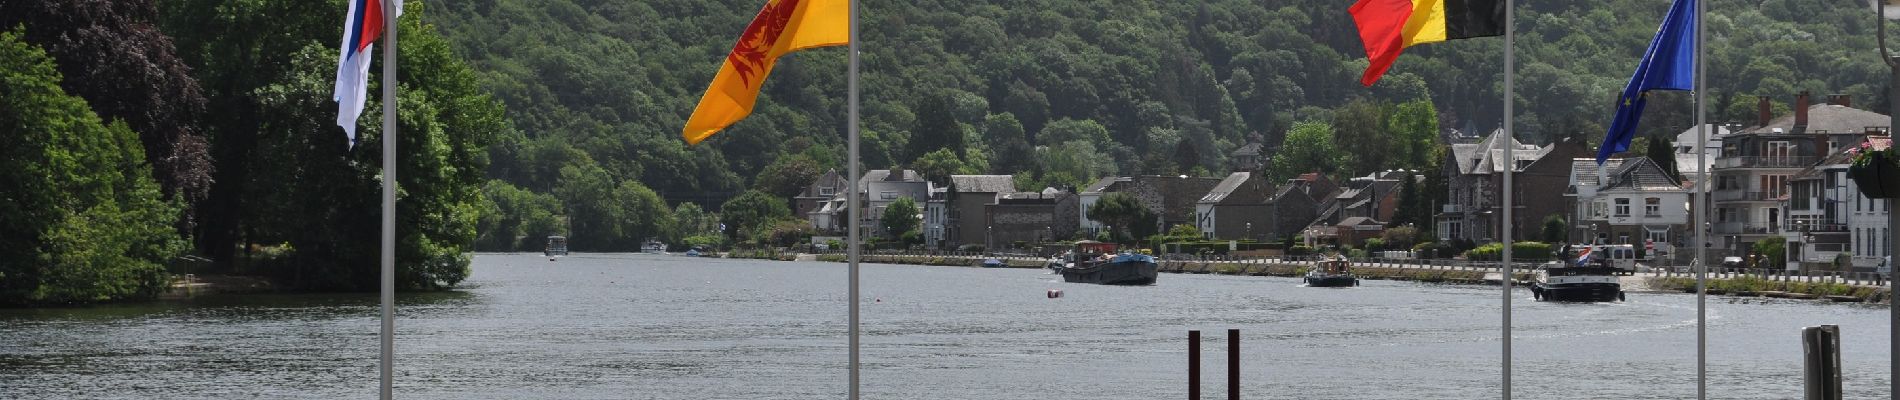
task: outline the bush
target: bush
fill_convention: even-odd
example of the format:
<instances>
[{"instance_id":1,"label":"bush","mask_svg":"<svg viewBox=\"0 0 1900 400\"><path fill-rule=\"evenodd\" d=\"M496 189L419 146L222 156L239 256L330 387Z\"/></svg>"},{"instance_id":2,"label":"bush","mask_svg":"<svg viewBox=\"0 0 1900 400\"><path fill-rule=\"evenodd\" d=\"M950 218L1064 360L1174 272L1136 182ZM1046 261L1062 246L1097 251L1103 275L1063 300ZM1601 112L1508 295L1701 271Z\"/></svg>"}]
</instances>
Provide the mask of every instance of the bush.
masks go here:
<instances>
[{"instance_id":1,"label":"bush","mask_svg":"<svg viewBox=\"0 0 1900 400\"><path fill-rule=\"evenodd\" d=\"M1377 238L1370 238L1364 241L1364 249L1368 252L1376 252L1384 250L1386 245L1385 239Z\"/></svg>"},{"instance_id":2,"label":"bush","mask_svg":"<svg viewBox=\"0 0 1900 400\"><path fill-rule=\"evenodd\" d=\"M1292 256L1305 256L1314 254L1315 250L1313 247L1302 245L1295 245L1288 248L1286 254Z\"/></svg>"},{"instance_id":3,"label":"bush","mask_svg":"<svg viewBox=\"0 0 1900 400\"><path fill-rule=\"evenodd\" d=\"M1546 261L1552 258L1551 245L1539 242L1515 242L1513 246L1513 261ZM1489 243L1466 252L1466 257L1471 260L1486 261L1500 261L1503 247L1502 243Z\"/></svg>"}]
</instances>

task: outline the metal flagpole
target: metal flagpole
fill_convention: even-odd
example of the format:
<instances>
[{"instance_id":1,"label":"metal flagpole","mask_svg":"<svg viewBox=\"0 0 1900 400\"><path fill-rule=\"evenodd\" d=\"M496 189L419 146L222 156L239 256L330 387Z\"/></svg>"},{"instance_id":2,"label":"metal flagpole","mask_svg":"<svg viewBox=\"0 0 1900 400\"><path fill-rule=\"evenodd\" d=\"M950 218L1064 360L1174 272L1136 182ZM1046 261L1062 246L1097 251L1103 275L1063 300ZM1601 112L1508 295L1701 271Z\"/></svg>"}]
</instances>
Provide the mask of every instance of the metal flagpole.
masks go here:
<instances>
[{"instance_id":1,"label":"metal flagpole","mask_svg":"<svg viewBox=\"0 0 1900 400\"><path fill-rule=\"evenodd\" d=\"M381 375L380 399L388 400L393 398L394 277L395 217L395 198L397 173L395 153L397 130L396 122L397 108L396 94L397 54L397 16L396 1L382 0L386 39L383 69L383 173L381 239L381 306L382 310L380 371Z\"/></svg>"},{"instance_id":2,"label":"metal flagpole","mask_svg":"<svg viewBox=\"0 0 1900 400\"><path fill-rule=\"evenodd\" d=\"M1712 203L1707 195L1708 191L1707 151L1709 140L1709 130L1706 124L1706 90L1703 70L1704 36L1703 1L1696 1L1695 8L1696 34L1694 67L1695 81L1696 128L1699 137L1698 162L1700 181L1696 183L1698 191L1706 195L1698 196L1696 221L1712 228L1712 224L1707 223L1707 205ZM1706 399L1706 296L1706 275L1707 265L1705 256L1707 251L1706 230L1697 230L1697 240L1700 245L1696 258L1697 282L1697 399Z\"/></svg>"},{"instance_id":3,"label":"metal flagpole","mask_svg":"<svg viewBox=\"0 0 1900 400\"><path fill-rule=\"evenodd\" d=\"M848 294L847 299L849 312L848 345L849 383L848 400L859 400L860 301L859 288L861 206L859 202L860 168L859 95L859 53L858 0L848 0L849 57L848 78L848 149L849 167L848 176L850 183L848 206L849 227L848 240Z\"/></svg>"},{"instance_id":4,"label":"metal flagpole","mask_svg":"<svg viewBox=\"0 0 1900 400\"><path fill-rule=\"evenodd\" d=\"M1512 258L1513 248L1513 178L1515 166L1515 152L1513 127L1514 93L1514 0L1505 0L1505 32L1504 100L1503 137L1499 141L1499 147L1504 148L1502 211L1503 225L1502 235L1504 248L1501 253L1502 267L1502 337L1502 399L1507 400L1511 399L1512 343L1512 318L1511 314L1513 279Z\"/></svg>"}]
</instances>

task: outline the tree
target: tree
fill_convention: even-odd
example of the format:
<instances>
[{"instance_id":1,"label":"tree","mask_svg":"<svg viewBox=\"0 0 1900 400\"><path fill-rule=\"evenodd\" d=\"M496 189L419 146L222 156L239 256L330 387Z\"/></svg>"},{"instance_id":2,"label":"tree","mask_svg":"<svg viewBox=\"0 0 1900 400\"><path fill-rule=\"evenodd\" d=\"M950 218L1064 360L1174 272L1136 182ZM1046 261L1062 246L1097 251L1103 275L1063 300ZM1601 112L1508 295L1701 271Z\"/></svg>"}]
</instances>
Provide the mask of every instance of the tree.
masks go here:
<instances>
[{"instance_id":1,"label":"tree","mask_svg":"<svg viewBox=\"0 0 1900 400\"><path fill-rule=\"evenodd\" d=\"M879 219L882 227L889 237L895 238L916 230L921 223L919 219L920 211L914 200L908 197L901 197L886 207Z\"/></svg>"},{"instance_id":2,"label":"tree","mask_svg":"<svg viewBox=\"0 0 1900 400\"><path fill-rule=\"evenodd\" d=\"M949 149L940 149L930 152L919 158L911 164L914 169L924 176L924 178L940 186L949 184L951 175L963 173L967 166Z\"/></svg>"},{"instance_id":3,"label":"tree","mask_svg":"<svg viewBox=\"0 0 1900 400\"><path fill-rule=\"evenodd\" d=\"M1661 169L1679 181L1684 179L1677 167L1676 162L1675 151L1667 141L1651 138L1645 148L1645 156L1656 163Z\"/></svg>"},{"instance_id":4,"label":"tree","mask_svg":"<svg viewBox=\"0 0 1900 400\"><path fill-rule=\"evenodd\" d=\"M1391 167L1405 169L1425 169L1433 163L1431 150L1438 145L1438 113L1433 103L1428 98L1399 104L1389 116L1386 125L1386 130L1395 137L1397 144L1393 149L1393 153L1387 163Z\"/></svg>"},{"instance_id":5,"label":"tree","mask_svg":"<svg viewBox=\"0 0 1900 400\"><path fill-rule=\"evenodd\" d=\"M1132 235L1123 237L1145 237L1153 235L1159 228L1155 226L1155 214L1132 195L1122 192L1113 192L1105 195L1087 210L1088 218L1110 226L1110 232L1117 235L1124 231Z\"/></svg>"},{"instance_id":6,"label":"tree","mask_svg":"<svg viewBox=\"0 0 1900 400\"><path fill-rule=\"evenodd\" d=\"M753 189L784 198L791 198L796 196L818 179L824 172L817 162L801 154L786 154L779 157L770 165L761 171L754 181Z\"/></svg>"},{"instance_id":7,"label":"tree","mask_svg":"<svg viewBox=\"0 0 1900 400\"><path fill-rule=\"evenodd\" d=\"M922 96L916 108L917 118L915 127L911 130L913 134L909 150L910 158L916 158L940 149L947 149L960 158L965 154L964 126L957 121L955 111L944 93Z\"/></svg>"},{"instance_id":8,"label":"tree","mask_svg":"<svg viewBox=\"0 0 1900 400\"><path fill-rule=\"evenodd\" d=\"M1752 253L1761 257L1761 261L1757 264L1750 265L1754 268L1771 268L1778 267L1784 264L1786 260L1785 254L1786 250L1786 239L1780 236L1772 236L1755 242L1752 247ZM1755 260L1747 260L1752 263Z\"/></svg>"},{"instance_id":9,"label":"tree","mask_svg":"<svg viewBox=\"0 0 1900 400\"><path fill-rule=\"evenodd\" d=\"M1569 229L1567 220L1560 214L1551 214L1544 219L1541 234L1542 241L1548 243L1566 243Z\"/></svg>"},{"instance_id":10,"label":"tree","mask_svg":"<svg viewBox=\"0 0 1900 400\"><path fill-rule=\"evenodd\" d=\"M1383 102L1357 98L1335 111L1332 124L1334 131L1333 141L1336 148L1353 150L1341 154L1347 165L1345 170L1355 176L1388 169L1392 163L1404 161L1401 145L1386 129L1389 105Z\"/></svg>"},{"instance_id":11,"label":"tree","mask_svg":"<svg viewBox=\"0 0 1900 400\"><path fill-rule=\"evenodd\" d=\"M1315 171L1325 173L1338 171L1345 155L1335 146L1333 128L1325 122L1308 121L1295 124L1293 129L1289 132L1281 151L1272 161L1272 176L1278 178L1291 178L1302 173Z\"/></svg>"},{"instance_id":12,"label":"tree","mask_svg":"<svg viewBox=\"0 0 1900 400\"><path fill-rule=\"evenodd\" d=\"M212 182L212 167L208 144L197 125L207 103L198 84L172 44L172 39L156 28L157 10L153 0L119 0L111 1L11 1L0 14L0 31L26 25L22 40L40 45L57 63L57 68L65 79L59 83L66 92L85 99L92 110L105 120L122 120L139 136L145 156L166 197L179 196L188 203L206 198ZM192 223L189 214L181 226L188 230Z\"/></svg>"},{"instance_id":13,"label":"tree","mask_svg":"<svg viewBox=\"0 0 1900 400\"><path fill-rule=\"evenodd\" d=\"M784 200L778 197L756 190L750 190L726 202L721 207L722 223L726 225L729 233L736 236L742 232L749 233L776 220L790 218L790 212Z\"/></svg>"},{"instance_id":14,"label":"tree","mask_svg":"<svg viewBox=\"0 0 1900 400\"><path fill-rule=\"evenodd\" d=\"M185 250L184 243L170 226L178 218L179 201L165 201L139 146L138 137L123 123L104 124L83 100L60 88L61 77L47 53L22 41L20 31L0 31L0 122L0 139L9 144L0 148L0 198L8 199L0 212L0 272L0 304L66 304L155 297L167 284L163 266Z\"/></svg>"},{"instance_id":15,"label":"tree","mask_svg":"<svg viewBox=\"0 0 1900 400\"><path fill-rule=\"evenodd\" d=\"M560 201L551 195L527 191L499 180L490 180L483 188L482 216L477 225L476 251L530 251L540 247L539 238L552 235L568 235Z\"/></svg>"}]
</instances>

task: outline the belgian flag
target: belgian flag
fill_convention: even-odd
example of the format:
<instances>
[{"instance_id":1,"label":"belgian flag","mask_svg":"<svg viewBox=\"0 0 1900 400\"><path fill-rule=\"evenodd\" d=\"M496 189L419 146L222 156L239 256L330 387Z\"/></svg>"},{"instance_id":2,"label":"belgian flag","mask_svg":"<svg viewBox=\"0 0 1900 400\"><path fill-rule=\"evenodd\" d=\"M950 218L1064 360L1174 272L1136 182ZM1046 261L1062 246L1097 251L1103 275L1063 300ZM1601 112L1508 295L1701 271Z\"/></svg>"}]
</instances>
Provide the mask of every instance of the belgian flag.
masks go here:
<instances>
[{"instance_id":1,"label":"belgian flag","mask_svg":"<svg viewBox=\"0 0 1900 400\"><path fill-rule=\"evenodd\" d=\"M1503 35L1505 28L1505 0L1360 0L1349 10L1359 28L1361 38L1367 53L1369 64L1362 78L1362 85L1371 86L1387 71L1406 47L1449 40Z\"/></svg>"}]
</instances>

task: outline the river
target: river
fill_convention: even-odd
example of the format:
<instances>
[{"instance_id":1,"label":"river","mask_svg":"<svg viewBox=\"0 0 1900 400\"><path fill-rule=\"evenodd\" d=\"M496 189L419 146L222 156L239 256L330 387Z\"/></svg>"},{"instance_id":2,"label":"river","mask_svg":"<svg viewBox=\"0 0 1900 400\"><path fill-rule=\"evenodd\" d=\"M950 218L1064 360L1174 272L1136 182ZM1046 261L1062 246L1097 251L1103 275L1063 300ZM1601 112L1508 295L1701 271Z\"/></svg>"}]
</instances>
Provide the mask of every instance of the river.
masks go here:
<instances>
[{"instance_id":1,"label":"river","mask_svg":"<svg viewBox=\"0 0 1900 400\"><path fill-rule=\"evenodd\" d=\"M866 399L1176 399L1186 397L1186 331L1203 330L1203 396L1226 398L1226 328L1241 328L1243 396L1253 399L1473 399L1498 397L1500 357L1499 288L1378 281L1347 289L1305 288L1292 278L1164 274L1153 287L1121 287L1069 284L1041 271L866 264L863 270L863 391ZM577 255L552 262L536 255L479 254L462 291L399 296L396 392L402 398L461 399L589 398L642 399L837 399L846 392L845 264L706 259L651 255ZM74 308L0 310L0 399L137 398L373 398L377 387L378 311L374 294L213 296L184 301ZM1695 296L1632 292L1626 304L1540 304L1522 290L1515 295L1515 398L1683 399L1695 396ZM1800 327L1821 324L1841 325L1847 399L1888 399L1888 319L1885 307L1788 300L1709 297L1710 399L1800 399ZM1049 288L1065 291L1060 299L1046 298Z\"/></svg>"}]
</instances>

